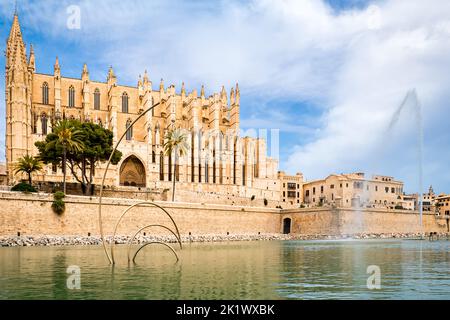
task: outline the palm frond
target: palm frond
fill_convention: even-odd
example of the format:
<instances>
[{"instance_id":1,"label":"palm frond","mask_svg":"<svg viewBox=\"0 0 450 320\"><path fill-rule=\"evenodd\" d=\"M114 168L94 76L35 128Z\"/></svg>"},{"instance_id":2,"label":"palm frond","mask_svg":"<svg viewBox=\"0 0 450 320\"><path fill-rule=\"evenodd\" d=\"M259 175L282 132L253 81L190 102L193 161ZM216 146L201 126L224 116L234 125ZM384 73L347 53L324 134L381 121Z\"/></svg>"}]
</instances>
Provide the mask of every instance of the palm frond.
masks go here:
<instances>
[{"instance_id":1,"label":"palm frond","mask_svg":"<svg viewBox=\"0 0 450 320\"><path fill-rule=\"evenodd\" d=\"M27 155L25 155L25 156L19 159L15 169L15 174L22 173L31 173L39 171L41 171L44 167L42 162L38 159L34 157Z\"/></svg>"},{"instance_id":2,"label":"palm frond","mask_svg":"<svg viewBox=\"0 0 450 320\"><path fill-rule=\"evenodd\" d=\"M181 129L175 129L167 132L166 137L165 135L164 151L166 155L170 155L175 151L176 155L178 156L182 156L186 155L189 148L189 146L187 142L187 136L183 132Z\"/></svg>"}]
</instances>

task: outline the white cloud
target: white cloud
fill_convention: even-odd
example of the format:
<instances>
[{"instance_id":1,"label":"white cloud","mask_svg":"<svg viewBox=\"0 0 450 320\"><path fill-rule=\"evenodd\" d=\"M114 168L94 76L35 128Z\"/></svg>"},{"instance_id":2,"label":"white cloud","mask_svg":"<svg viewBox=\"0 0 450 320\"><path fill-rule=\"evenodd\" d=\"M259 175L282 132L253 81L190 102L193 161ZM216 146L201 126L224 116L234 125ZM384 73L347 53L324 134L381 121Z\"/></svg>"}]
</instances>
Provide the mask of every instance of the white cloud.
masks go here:
<instances>
[{"instance_id":1,"label":"white cloud","mask_svg":"<svg viewBox=\"0 0 450 320\"><path fill-rule=\"evenodd\" d=\"M335 84L330 87L330 100L333 104L323 118L326 123L321 136L315 141L299 148L289 157L287 166L304 170L310 176L317 177L332 171L336 172L360 169L373 172L375 170L398 175L409 183L409 190L414 189L418 173L417 160L409 150L415 150L417 127L413 121L401 121L397 131L386 134L388 123L407 91L416 87L424 108L424 122L426 133L425 168L426 182L431 183L435 179L441 181L441 186L446 184L428 164L437 156L441 158L439 167L444 173L450 154L440 148L440 154L435 154L435 135L450 135L446 128L435 128L440 116L449 110L444 101L449 98L448 87L450 78L447 71L450 66L450 40L447 27L450 15L450 3L437 0L431 8L421 1L388 1L380 8L383 24L376 32L366 31L348 39L350 44L343 64L337 75ZM380 152L380 144L390 147L390 154ZM401 116L408 118L408 113ZM404 112L411 113L412 109ZM401 169L408 166L408 170Z\"/></svg>"},{"instance_id":2,"label":"white cloud","mask_svg":"<svg viewBox=\"0 0 450 320\"><path fill-rule=\"evenodd\" d=\"M47 2L43 5L33 1L24 8L28 26L56 38L65 37L79 45L98 51L98 61L114 66L121 80L133 83L144 69L148 68L155 87L163 76L168 84L173 83L179 86L183 80L190 90L205 83L209 90L218 90L223 83L228 87L239 81L243 95L265 99L290 99L294 101L307 101L319 106L317 112L323 114L315 124L294 124L290 117L282 118L282 106L269 117L262 118L268 107L262 105L254 117L245 118L246 124L266 124L272 120L292 133L298 130L298 140L284 167L292 172L303 171L308 178L318 178L333 172L360 170L396 175L412 184L417 175L414 157L415 139L415 127L407 111L395 132L385 133L390 119L408 90L416 88L424 108L426 147L426 163L427 183L436 178L442 186L449 183L449 176L435 174L447 169L450 153L442 149L438 159L429 156L438 145L436 136L443 136L446 142L450 140L449 134L440 115L448 113L450 56L450 3L446 0L433 0L432 4L421 0L394 0L374 1L367 8L336 11L321 0L291 0L215 1L213 6L210 1L126 1L113 0L95 1L82 0L78 2L82 10L81 30L77 33L65 29L65 7L77 1ZM312 130L316 139L305 144L302 134L311 134ZM103 79L105 70L96 70L93 65L91 73ZM380 152L384 146L395 153ZM303 117L300 110L294 117Z\"/></svg>"}]
</instances>

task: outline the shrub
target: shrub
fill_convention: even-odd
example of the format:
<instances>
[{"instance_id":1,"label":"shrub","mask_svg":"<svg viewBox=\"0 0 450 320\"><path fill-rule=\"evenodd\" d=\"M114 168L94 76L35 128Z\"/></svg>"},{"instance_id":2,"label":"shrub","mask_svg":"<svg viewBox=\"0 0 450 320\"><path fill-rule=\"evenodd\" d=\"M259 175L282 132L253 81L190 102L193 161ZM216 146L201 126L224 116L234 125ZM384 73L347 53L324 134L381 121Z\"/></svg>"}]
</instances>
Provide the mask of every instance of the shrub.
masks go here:
<instances>
[{"instance_id":1,"label":"shrub","mask_svg":"<svg viewBox=\"0 0 450 320\"><path fill-rule=\"evenodd\" d=\"M29 193L36 193L37 191L33 186L27 183L22 182L14 186L11 190L14 191Z\"/></svg>"},{"instance_id":2,"label":"shrub","mask_svg":"<svg viewBox=\"0 0 450 320\"><path fill-rule=\"evenodd\" d=\"M60 191L58 191L54 193L54 199L57 200L62 200L65 196L64 192Z\"/></svg>"},{"instance_id":3,"label":"shrub","mask_svg":"<svg viewBox=\"0 0 450 320\"><path fill-rule=\"evenodd\" d=\"M54 200L52 204L52 209L56 214L60 215L64 213L65 211L65 203L63 199L65 196L65 194L63 192L59 191L55 193L54 194Z\"/></svg>"}]
</instances>

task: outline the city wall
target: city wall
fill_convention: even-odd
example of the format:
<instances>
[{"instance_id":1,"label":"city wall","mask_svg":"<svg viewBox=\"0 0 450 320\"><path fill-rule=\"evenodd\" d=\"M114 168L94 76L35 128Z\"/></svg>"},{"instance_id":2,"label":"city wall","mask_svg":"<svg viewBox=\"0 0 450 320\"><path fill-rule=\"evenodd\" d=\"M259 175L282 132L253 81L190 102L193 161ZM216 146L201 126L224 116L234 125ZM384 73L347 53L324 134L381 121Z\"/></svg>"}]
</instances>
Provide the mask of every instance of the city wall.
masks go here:
<instances>
[{"instance_id":1,"label":"city wall","mask_svg":"<svg viewBox=\"0 0 450 320\"><path fill-rule=\"evenodd\" d=\"M362 233L380 234L399 233L415 233L421 230L417 213L370 209L363 211L348 209L313 208L303 209L276 209L205 204L156 202L165 207L175 220L182 235L227 235L245 235L282 233L285 218L291 219L291 231L298 235L346 235ZM27 235L37 236L42 235L99 235L98 206L98 198L71 196L65 197L66 211L60 216L56 215L51 208L53 197L47 194L26 194L10 192L0 192L0 236ZM130 235L143 226L154 224L160 224L171 227L171 220L165 213L154 207L136 207L127 214L118 228L117 235ZM136 200L104 198L102 211L105 234L111 235L116 221L127 207L140 202ZM434 215L426 214L423 218L423 232L448 232L448 221L438 220ZM168 232L163 229L154 227L145 231L149 234L164 234Z\"/></svg>"},{"instance_id":2,"label":"city wall","mask_svg":"<svg viewBox=\"0 0 450 320\"><path fill-rule=\"evenodd\" d=\"M287 218L291 219L293 233L307 235L341 235L364 234L391 234L431 232L445 233L449 231L448 221L438 218L433 214L424 212L421 226L419 215L417 212L399 210L367 209L361 210L344 208L340 209L322 208L310 208L308 209L294 209L282 210L281 215L283 220Z\"/></svg>"}]
</instances>

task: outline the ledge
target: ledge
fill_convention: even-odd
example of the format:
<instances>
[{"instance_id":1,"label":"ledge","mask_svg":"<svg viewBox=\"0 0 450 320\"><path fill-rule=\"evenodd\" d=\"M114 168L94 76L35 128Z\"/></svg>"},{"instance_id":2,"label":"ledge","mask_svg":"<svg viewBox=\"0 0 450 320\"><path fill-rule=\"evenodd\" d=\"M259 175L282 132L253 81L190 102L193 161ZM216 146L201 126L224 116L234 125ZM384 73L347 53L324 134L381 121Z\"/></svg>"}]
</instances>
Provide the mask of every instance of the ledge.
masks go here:
<instances>
[{"instance_id":1,"label":"ledge","mask_svg":"<svg viewBox=\"0 0 450 320\"><path fill-rule=\"evenodd\" d=\"M154 203L163 206L164 208L187 209L202 209L222 211L256 212L267 213L280 213L280 209L260 207L236 206L216 204L179 202L154 201ZM28 194L17 192L0 191L0 199L9 200L34 201L49 202L53 202L53 197L51 194L43 193L33 193ZM102 197L102 205L130 206L144 201L145 200L118 198L114 198ZM90 204L97 205L99 202L99 197L95 196L91 197L83 196L67 195L63 200L67 203Z\"/></svg>"}]
</instances>

